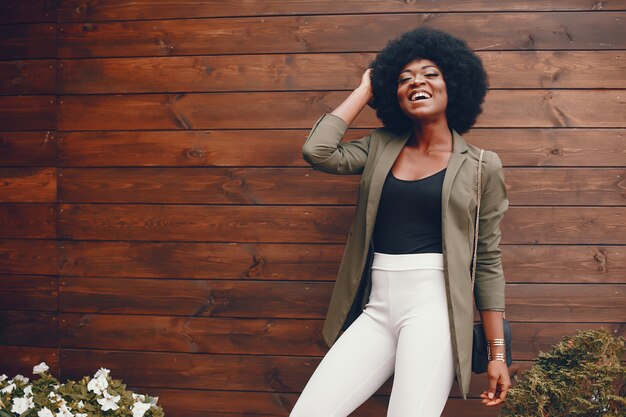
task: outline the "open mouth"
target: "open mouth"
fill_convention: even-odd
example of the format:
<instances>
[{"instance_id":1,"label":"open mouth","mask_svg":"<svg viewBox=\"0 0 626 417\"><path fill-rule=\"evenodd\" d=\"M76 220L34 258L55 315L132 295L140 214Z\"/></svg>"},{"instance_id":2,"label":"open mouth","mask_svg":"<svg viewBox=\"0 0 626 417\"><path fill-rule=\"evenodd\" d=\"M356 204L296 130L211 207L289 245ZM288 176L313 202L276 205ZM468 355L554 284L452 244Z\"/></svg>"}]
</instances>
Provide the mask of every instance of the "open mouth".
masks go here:
<instances>
[{"instance_id":1,"label":"open mouth","mask_svg":"<svg viewBox=\"0 0 626 417\"><path fill-rule=\"evenodd\" d=\"M416 102L430 99L431 95L430 94L425 92L420 91L418 92L414 92L409 95L409 101L414 102Z\"/></svg>"}]
</instances>

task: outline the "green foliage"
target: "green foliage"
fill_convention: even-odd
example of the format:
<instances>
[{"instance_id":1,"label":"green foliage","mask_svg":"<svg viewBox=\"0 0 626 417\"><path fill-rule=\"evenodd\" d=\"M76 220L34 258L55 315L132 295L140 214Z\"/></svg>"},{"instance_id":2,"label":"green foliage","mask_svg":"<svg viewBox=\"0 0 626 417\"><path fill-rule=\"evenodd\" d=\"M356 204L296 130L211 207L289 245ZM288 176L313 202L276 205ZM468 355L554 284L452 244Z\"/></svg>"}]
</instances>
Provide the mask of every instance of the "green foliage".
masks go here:
<instances>
[{"instance_id":1,"label":"green foliage","mask_svg":"<svg viewBox=\"0 0 626 417\"><path fill-rule=\"evenodd\" d=\"M30 382L28 378L18 375L8 380L6 375L0 375L0 417L36 417L40 416L61 417L164 417L163 409L157 404L158 398L145 395L139 395L127 390L121 380L113 379L109 376L109 370L102 368L92 377L86 376L78 382L69 379L64 385L47 372L48 367L43 363L34 368L34 373L39 374L39 379ZM21 402L22 406L17 406Z\"/></svg>"},{"instance_id":2,"label":"green foliage","mask_svg":"<svg viewBox=\"0 0 626 417\"><path fill-rule=\"evenodd\" d=\"M567 336L547 353L540 352L533 367L522 374L521 378L514 376L513 386L508 393L507 398L499 417L624 417L626 413L626 368L621 360L624 350L625 338L616 336L603 328L599 330L580 331L572 337Z\"/></svg>"}]
</instances>

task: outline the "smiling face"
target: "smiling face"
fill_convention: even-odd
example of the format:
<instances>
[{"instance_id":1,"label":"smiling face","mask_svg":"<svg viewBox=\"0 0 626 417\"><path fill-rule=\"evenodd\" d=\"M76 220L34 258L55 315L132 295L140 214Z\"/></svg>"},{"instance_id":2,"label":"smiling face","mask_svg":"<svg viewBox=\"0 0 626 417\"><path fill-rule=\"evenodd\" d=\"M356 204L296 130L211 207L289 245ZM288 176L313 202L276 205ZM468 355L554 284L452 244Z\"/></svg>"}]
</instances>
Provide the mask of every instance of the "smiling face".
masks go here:
<instances>
[{"instance_id":1,"label":"smiling face","mask_svg":"<svg viewBox=\"0 0 626 417\"><path fill-rule=\"evenodd\" d=\"M406 116L413 120L427 121L428 120L432 121L440 119L441 117L445 118L445 112L448 102L447 90L443 75L439 68L433 61L426 59L418 59L410 62L402 68L398 76L397 91L397 97L400 108Z\"/></svg>"}]
</instances>

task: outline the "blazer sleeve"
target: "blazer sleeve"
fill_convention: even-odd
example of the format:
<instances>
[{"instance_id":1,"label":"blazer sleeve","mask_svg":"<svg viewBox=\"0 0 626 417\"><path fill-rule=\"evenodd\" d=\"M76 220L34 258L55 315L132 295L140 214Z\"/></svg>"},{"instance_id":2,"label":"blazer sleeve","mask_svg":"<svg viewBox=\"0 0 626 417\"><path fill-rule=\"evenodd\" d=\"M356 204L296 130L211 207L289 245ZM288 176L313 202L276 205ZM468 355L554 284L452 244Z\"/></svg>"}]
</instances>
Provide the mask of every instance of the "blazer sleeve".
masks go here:
<instances>
[{"instance_id":1,"label":"blazer sleeve","mask_svg":"<svg viewBox=\"0 0 626 417\"><path fill-rule=\"evenodd\" d=\"M316 170L334 174L361 174L365 166L370 146L371 134L359 139L347 142L340 142L349 127L342 118L326 112L316 122L306 139L302 149L303 158Z\"/></svg>"},{"instance_id":2,"label":"blazer sleeve","mask_svg":"<svg viewBox=\"0 0 626 417\"><path fill-rule=\"evenodd\" d=\"M505 279L502 266L500 243L501 239L500 223L508 209L509 203L506 188L502 163L497 153L490 151L491 156L483 192L481 198L479 233L476 260L476 270L474 290L474 294L477 310L492 310L505 311Z\"/></svg>"}]
</instances>

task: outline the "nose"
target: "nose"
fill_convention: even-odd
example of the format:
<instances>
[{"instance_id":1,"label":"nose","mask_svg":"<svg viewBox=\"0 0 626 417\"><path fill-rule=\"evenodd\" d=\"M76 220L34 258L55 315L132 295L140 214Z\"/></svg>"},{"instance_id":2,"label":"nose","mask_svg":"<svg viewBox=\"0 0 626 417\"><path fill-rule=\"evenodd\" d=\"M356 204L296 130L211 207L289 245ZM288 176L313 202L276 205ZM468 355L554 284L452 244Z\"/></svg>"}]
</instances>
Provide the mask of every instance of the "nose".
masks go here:
<instances>
[{"instance_id":1,"label":"nose","mask_svg":"<svg viewBox=\"0 0 626 417\"><path fill-rule=\"evenodd\" d=\"M424 78L418 78L420 77L416 75L414 78L413 76L409 85L412 86L424 84Z\"/></svg>"}]
</instances>

